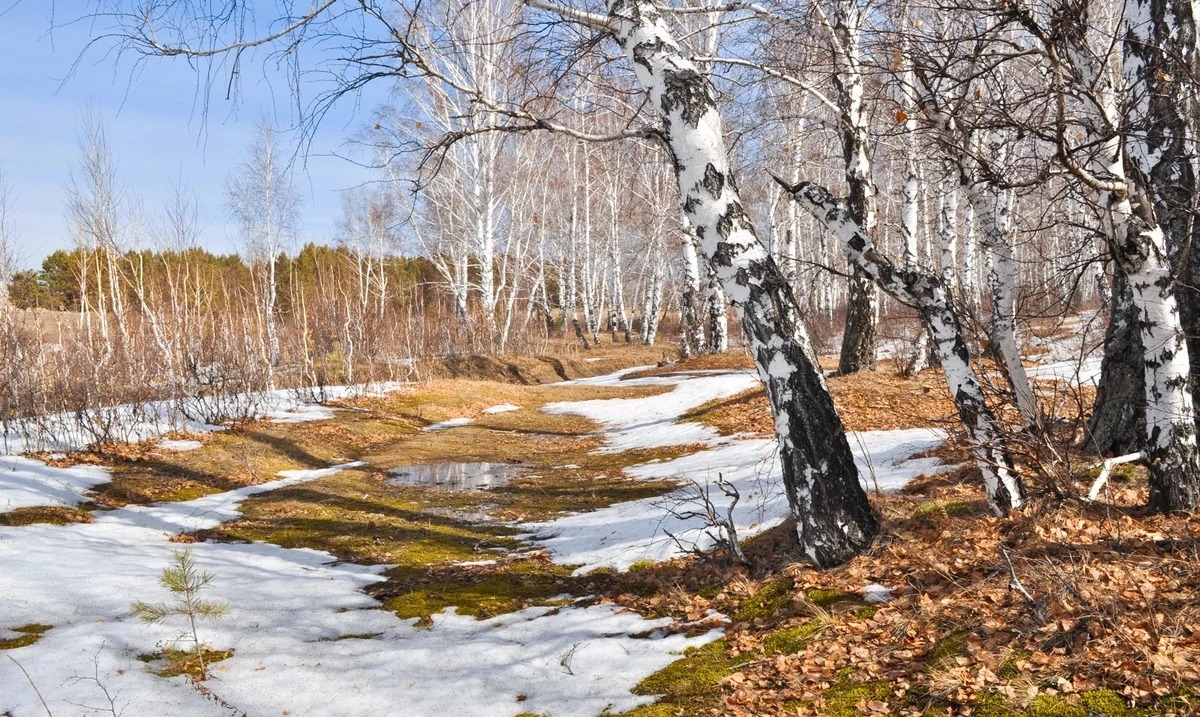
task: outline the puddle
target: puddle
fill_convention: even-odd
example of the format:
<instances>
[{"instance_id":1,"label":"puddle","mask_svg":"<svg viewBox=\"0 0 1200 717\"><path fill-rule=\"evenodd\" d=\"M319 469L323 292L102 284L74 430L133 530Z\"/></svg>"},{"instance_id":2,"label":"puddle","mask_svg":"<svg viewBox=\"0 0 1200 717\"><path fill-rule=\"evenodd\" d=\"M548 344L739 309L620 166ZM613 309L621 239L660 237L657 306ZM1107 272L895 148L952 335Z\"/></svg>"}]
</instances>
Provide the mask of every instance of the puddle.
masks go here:
<instances>
[{"instance_id":1,"label":"puddle","mask_svg":"<svg viewBox=\"0 0 1200 717\"><path fill-rule=\"evenodd\" d=\"M476 462L442 462L401 467L389 470L390 477L387 483L403 485L412 485L452 492L487 490L504 485L525 468L519 464Z\"/></svg>"}]
</instances>

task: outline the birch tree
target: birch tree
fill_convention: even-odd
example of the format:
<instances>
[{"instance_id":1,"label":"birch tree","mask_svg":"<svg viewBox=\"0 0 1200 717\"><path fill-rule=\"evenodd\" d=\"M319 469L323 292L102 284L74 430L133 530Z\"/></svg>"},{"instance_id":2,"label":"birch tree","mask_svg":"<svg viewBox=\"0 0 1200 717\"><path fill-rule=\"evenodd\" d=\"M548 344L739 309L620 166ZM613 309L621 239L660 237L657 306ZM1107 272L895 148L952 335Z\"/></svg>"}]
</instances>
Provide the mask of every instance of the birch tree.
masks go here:
<instances>
[{"instance_id":1,"label":"birch tree","mask_svg":"<svg viewBox=\"0 0 1200 717\"><path fill-rule=\"evenodd\" d=\"M267 385L273 389L275 373L281 358L277 310L279 287L277 260L285 247L295 236L299 217L299 198L295 190L291 167L283 151L277 132L268 120L259 121L256 134L242 161L227 179L226 186L228 208L239 227L241 239L258 275L257 300L263 329L260 349L267 372Z\"/></svg>"},{"instance_id":2,"label":"birch tree","mask_svg":"<svg viewBox=\"0 0 1200 717\"><path fill-rule=\"evenodd\" d=\"M1101 205L1107 208L1113 258L1127 278L1143 350L1145 405L1146 455L1150 477L1149 509L1157 511L1189 510L1200 503L1200 472L1188 348L1176 297L1176 285L1165 228L1179 233L1181 226L1161 221L1163 211L1172 211L1165 186L1187 177L1195 84L1174 78L1195 77L1197 7L1186 0L1126 0L1117 37L1093 47L1088 41L1087 5L1070 6L1058 17L1064 30L1054 35L1047 33L1034 15L1021 11L1015 15L1040 42L1051 64L1057 100L1056 137L1059 158L1072 174L1098 193ZM1081 162L1068 134L1067 95L1069 91L1087 103L1095 119L1086 126L1091 146L1098 146L1094 160ZM1121 72L1115 76L1105 71L1107 63L1120 61ZM1104 47L1120 47L1120 58L1110 58Z\"/></svg>"}]
</instances>

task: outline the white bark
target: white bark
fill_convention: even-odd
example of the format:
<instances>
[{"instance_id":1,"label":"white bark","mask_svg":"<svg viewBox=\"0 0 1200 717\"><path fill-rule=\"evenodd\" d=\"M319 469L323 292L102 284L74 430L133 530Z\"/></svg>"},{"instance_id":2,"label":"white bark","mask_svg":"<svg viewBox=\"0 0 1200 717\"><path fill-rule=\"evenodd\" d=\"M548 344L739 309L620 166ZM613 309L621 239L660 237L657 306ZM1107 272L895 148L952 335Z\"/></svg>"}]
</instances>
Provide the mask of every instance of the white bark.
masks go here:
<instances>
[{"instance_id":1,"label":"white bark","mask_svg":"<svg viewBox=\"0 0 1200 717\"><path fill-rule=\"evenodd\" d=\"M983 478L991 509L999 516L1024 504L1024 490L1006 447L1002 429L987 404L968 356L958 316L939 276L908 263L895 267L877 251L867 234L859 228L847 211L824 188L808 183L802 183L791 188L793 197L838 239L849 260L895 299L920 311L933 342L936 354L943 368L947 385L969 437Z\"/></svg>"},{"instance_id":2,"label":"white bark","mask_svg":"<svg viewBox=\"0 0 1200 717\"><path fill-rule=\"evenodd\" d=\"M800 545L812 562L825 566L843 562L868 544L879 526L871 513L841 426L794 299L781 272L755 234L742 205L730 171L721 120L709 82L679 48L657 8L647 0L609 0L610 28L628 55L641 85L648 91L650 103L661 115L687 217L697 233L699 247L740 315L749 345L770 400L781 449L785 490L794 515Z\"/></svg>"}]
</instances>

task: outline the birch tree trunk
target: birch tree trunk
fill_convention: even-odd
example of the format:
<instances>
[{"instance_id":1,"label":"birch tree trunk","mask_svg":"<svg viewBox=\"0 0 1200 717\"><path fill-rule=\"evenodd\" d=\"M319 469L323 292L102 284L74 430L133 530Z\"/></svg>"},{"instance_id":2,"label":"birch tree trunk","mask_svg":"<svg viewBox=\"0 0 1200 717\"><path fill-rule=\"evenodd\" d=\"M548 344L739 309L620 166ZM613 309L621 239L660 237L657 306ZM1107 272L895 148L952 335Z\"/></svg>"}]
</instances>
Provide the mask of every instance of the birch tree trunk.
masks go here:
<instances>
[{"instance_id":1,"label":"birch tree trunk","mask_svg":"<svg viewBox=\"0 0 1200 717\"><path fill-rule=\"evenodd\" d=\"M789 188L794 198L839 240L849 260L895 299L918 310L933 341L936 355L942 365L949 390L968 436L984 481L990 507L997 516L1022 506L1025 496L1023 484L1015 470L999 424L987 404L970 361L957 314L940 276L909 262L897 269L876 250L869 236L857 226L852 217L826 189L810 183L801 183Z\"/></svg>"},{"instance_id":2,"label":"birch tree trunk","mask_svg":"<svg viewBox=\"0 0 1200 717\"><path fill-rule=\"evenodd\" d=\"M708 292L707 299L709 332L708 353L722 353L728 350L728 324L726 310L726 300L725 293L715 275L710 274L708 282Z\"/></svg>"},{"instance_id":3,"label":"birch tree trunk","mask_svg":"<svg viewBox=\"0 0 1200 717\"><path fill-rule=\"evenodd\" d=\"M1118 260L1126 270L1140 318L1145 356L1146 424L1150 470L1149 510L1167 512L1190 510L1200 504L1200 458L1197 454L1196 428L1188 347L1175 296L1175 283L1167 253L1169 243L1186 241L1190 237L1164 236L1164 225L1173 232L1182 231L1169 195L1172 186L1193 177L1186 139L1190 134L1194 105L1194 73L1197 68L1197 4L1188 0L1126 0L1125 9L1124 66L1128 131L1125 136L1125 166L1128 191L1117 197L1115 215L1126 222Z\"/></svg>"},{"instance_id":4,"label":"birch tree trunk","mask_svg":"<svg viewBox=\"0 0 1200 717\"><path fill-rule=\"evenodd\" d=\"M989 332L991 347L1000 362L1012 389L1017 406L1026 427L1035 427L1041 424L1040 412L1020 355L1016 323L1016 290L1019 276L1012 243L1012 213L1014 197L1011 191L989 186L972 160L963 156L964 174L967 178L967 195L980 227L981 244L988 249L990 258L989 282L993 301ZM1002 138L994 135L989 145L993 156L1003 156Z\"/></svg>"},{"instance_id":5,"label":"birch tree trunk","mask_svg":"<svg viewBox=\"0 0 1200 717\"><path fill-rule=\"evenodd\" d=\"M1137 311L1128 281L1119 266L1114 272L1110 305L1109 323L1106 332L1100 378L1086 432L1085 449L1106 456L1126 455L1140 451L1144 445L1145 425L1144 350L1142 346Z\"/></svg>"},{"instance_id":6,"label":"birch tree trunk","mask_svg":"<svg viewBox=\"0 0 1200 717\"><path fill-rule=\"evenodd\" d=\"M701 313L701 285L698 252L698 241L692 228L688 225L682 235L682 245L684 261L684 272L681 296L681 352L684 359L704 352L704 328Z\"/></svg>"},{"instance_id":7,"label":"birch tree trunk","mask_svg":"<svg viewBox=\"0 0 1200 717\"><path fill-rule=\"evenodd\" d=\"M834 79L841 118L841 137L850 216L869 236L874 237L876 218L875 194L869 150L868 120L863 111L864 88L860 52L860 38L862 11L858 0L836 0L834 4L833 35L834 57L837 68ZM838 369L839 375L874 369L876 360L876 333L879 309L878 290L875 283L854 265L848 287L846 318Z\"/></svg>"},{"instance_id":8,"label":"birch tree trunk","mask_svg":"<svg viewBox=\"0 0 1200 717\"><path fill-rule=\"evenodd\" d=\"M957 183L952 183L947 192L939 182L940 210L939 237L941 274L944 283L952 295L962 294L961 285L958 276L958 227L957 223L958 209L958 200Z\"/></svg>"},{"instance_id":9,"label":"birch tree trunk","mask_svg":"<svg viewBox=\"0 0 1200 717\"><path fill-rule=\"evenodd\" d=\"M738 314L769 398L779 440L785 491L794 517L800 546L811 561L823 567L843 563L868 546L878 530L878 520L869 505L840 420L834 407L797 305L786 279L757 237L739 197L729 166L728 152L711 84L676 44L658 10L650 0L608 0L610 27L632 62L639 81L649 95L650 106L660 113L687 217L697 233L698 247L716 274Z\"/></svg>"}]
</instances>

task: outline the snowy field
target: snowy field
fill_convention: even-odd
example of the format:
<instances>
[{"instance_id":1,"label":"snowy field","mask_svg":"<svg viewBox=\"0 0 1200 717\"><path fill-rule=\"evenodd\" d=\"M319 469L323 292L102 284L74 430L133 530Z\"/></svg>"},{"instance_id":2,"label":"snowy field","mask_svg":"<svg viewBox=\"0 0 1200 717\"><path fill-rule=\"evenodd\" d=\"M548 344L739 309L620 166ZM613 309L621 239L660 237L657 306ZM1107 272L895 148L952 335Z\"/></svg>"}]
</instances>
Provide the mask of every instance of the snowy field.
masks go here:
<instances>
[{"instance_id":1,"label":"snowy field","mask_svg":"<svg viewBox=\"0 0 1200 717\"><path fill-rule=\"evenodd\" d=\"M722 478L734 486L741 495L733 513L739 535L745 538L775 526L789 514L775 440L726 437L699 423L680 423L676 419L700 405L760 385L756 373L746 372L695 372L633 380L619 380L623 373L587 380L591 385L673 385L671 393L647 398L596 400L546 405L545 411L580 414L603 425L608 444L603 450L626 450L695 443L708 444L708 449L670 461L643 464L625 471L640 479L674 478L695 481L698 488ZM705 548L714 542L705 526L672 515L700 508L696 489L689 488L667 496L617 504L603 509L530 526L530 537L550 551L556 563L579 566L578 573L605 567L624 569L642 560L666 560L681 553L676 541ZM946 433L935 428L849 433L850 444L867 490L898 490L918 475L952 469L935 458L911 458L941 445ZM708 492L710 501L723 513L732 500L715 488Z\"/></svg>"},{"instance_id":2,"label":"snowy field","mask_svg":"<svg viewBox=\"0 0 1200 717\"><path fill-rule=\"evenodd\" d=\"M173 401L158 401L136 406L127 404L95 409L85 416L85 421L99 425L111 425L114 439L129 443L145 441L176 431L198 434L220 431L223 427L186 417L203 415L215 410L196 400L186 399L181 404ZM36 451L68 451L85 450L96 442L97 435L81 425L80 417L72 412L41 417L36 421L29 420L15 421L6 426L0 444L0 453L14 455ZM221 400L227 405L250 417L271 420L276 423L298 423L332 418L335 410L314 402L302 392L282 389L266 392L234 396ZM376 395L405 388L406 384L396 382L324 387L323 401L335 401L363 395Z\"/></svg>"},{"instance_id":3,"label":"snowy field","mask_svg":"<svg viewBox=\"0 0 1200 717\"><path fill-rule=\"evenodd\" d=\"M0 565L4 566L0 606L0 639L16 636L8 629L35 622L54 626L36 644L4 652L15 660L0 659L0 712L22 717L46 714L32 685L38 688L55 717L114 713L129 715L395 715L498 715L509 716L524 712L562 716L621 712L651 700L628 692L640 680L671 662L683 648L717 638L717 632L690 639L680 635L632 638L665 624L608 606L530 609L484 621L448 613L435 616L433 628L420 628L385 611L361 589L379 579L378 569L337 563L330 554L261 544L200 543L189 546L200 567L215 574L207 597L227 600L229 616L202 627L202 638L216 649L234 648L234 656L217 664L206 686L225 703L204 697L183 677L168 679L151 674L136 656L157 651L176 634L174 626L141 624L130 612L131 600L160 598L157 578L178 546L171 536L234 519L244 497L356 467L347 464L319 470L283 472L279 481L188 501L97 513L92 524L0 528ZM772 440L721 437L703 425L678 423L678 416L705 402L737 393L757 383L753 373L695 373L626 381L620 385L672 385L672 392L661 397L551 404L546 410L585 415L601 423L610 450L688 443L705 443L709 449L673 461L645 464L628 471L636 478L684 477L703 482L721 474L742 491L736 519L745 535L768 528L786 514ZM664 507L686 499L686 491L675 496L629 502L528 527L562 564L625 567L640 560L669 558L678 549L662 530L703 543L702 526L663 520ZM869 488L895 489L917 474L938 471L937 460L906 458L940 444L943 436L934 430L858 433L850 438ZM31 460L9 457L0 480L0 499L27 505L66 504L106 477L102 469L53 469ZM585 381L592 384L617 383L619 374Z\"/></svg>"}]
</instances>

